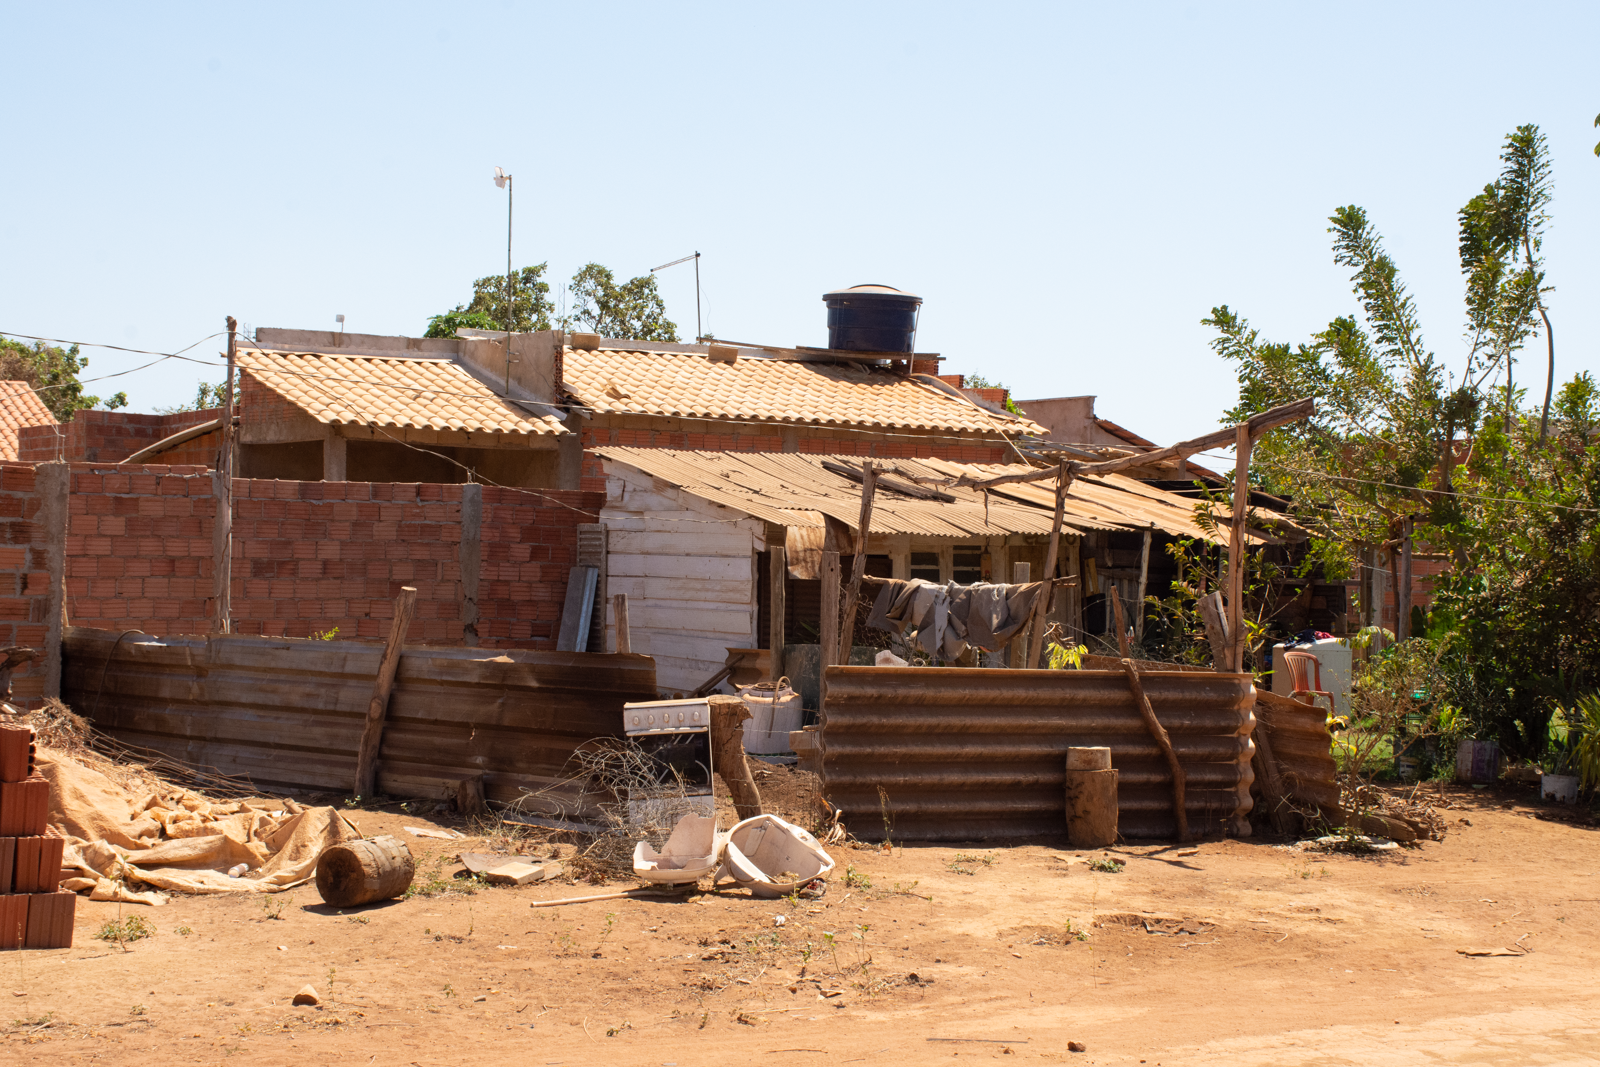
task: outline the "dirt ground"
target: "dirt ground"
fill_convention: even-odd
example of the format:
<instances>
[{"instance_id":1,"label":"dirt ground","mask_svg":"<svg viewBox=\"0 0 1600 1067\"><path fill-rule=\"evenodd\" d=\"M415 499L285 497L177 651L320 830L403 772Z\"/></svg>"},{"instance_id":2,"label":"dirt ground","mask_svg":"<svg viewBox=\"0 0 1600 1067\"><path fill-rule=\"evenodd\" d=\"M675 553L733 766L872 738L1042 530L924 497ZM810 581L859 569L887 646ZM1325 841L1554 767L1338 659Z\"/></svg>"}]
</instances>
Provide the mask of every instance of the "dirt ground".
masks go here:
<instances>
[{"instance_id":1,"label":"dirt ground","mask_svg":"<svg viewBox=\"0 0 1600 1067\"><path fill-rule=\"evenodd\" d=\"M83 901L71 950L0 953L0 1061L196 1064L607 1064L626 1065L924 1063L986 1058L1092 1064L1591 1064L1599 1061L1600 838L1591 817L1551 819L1529 786L1525 792L1447 790L1446 839L1382 854L1329 853L1262 838L1112 848L1120 872L1092 869L1109 854L1077 852L1063 845L834 848L838 867L822 899L762 901L732 890L675 901L616 900L534 910L529 902L598 891L564 882L418 896L341 914L322 906L312 885L273 897L179 897L163 908L121 907L154 923L155 935L120 948L93 935L120 907ZM485 845L408 837L403 826L451 826L450 818L355 811L362 832L402 835L418 858L419 887L453 886L454 855ZM292 994L309 982L323 995L321 1006L291 1007ZM786 771L763 779L772 796L793 800ZM1463 949L1514 952L1478 958Z\"/></svg>"}]
</instances>

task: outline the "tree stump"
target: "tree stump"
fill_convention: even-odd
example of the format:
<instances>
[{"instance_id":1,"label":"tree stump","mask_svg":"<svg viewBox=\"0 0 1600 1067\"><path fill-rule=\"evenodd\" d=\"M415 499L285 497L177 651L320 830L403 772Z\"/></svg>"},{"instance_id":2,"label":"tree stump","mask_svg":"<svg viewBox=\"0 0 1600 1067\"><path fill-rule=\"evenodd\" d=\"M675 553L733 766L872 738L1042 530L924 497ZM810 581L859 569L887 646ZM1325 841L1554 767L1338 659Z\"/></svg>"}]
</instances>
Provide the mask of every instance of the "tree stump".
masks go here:
<instances>
[{"instance_id":1,"label":"tree stump","mask_svg":"<svg viewBox=\"0 0 1600 1067\"><path fill-rule=\"evenodd\" d=\"M458 812L463 818L472 819L486 818L490 813L484 796L484 775L477 775L457 781L456 804Z\"/></svg>"},{"instance_id":2,"label":"tree stump","mask_svg":"<svg viewBox=\"0 0 1600 1067\"><path fill-rule=\"evenodd\" d=\"M1118 836L1117 771L1110 768L1110 749L1103 746L1067 749L1065 769L1065 805L1068 836L1071 844L1079 848L1097 848L1114 844Z\"/></svg>"},{"instance_id":3,"label":"tree stump","mask_svg":"<svg viewBox=\"0 0 1600 1067\"><path fill-rule=\"evenodd\" d=\"M350 907L393 898L403 894L411 884L414 876L414 861L406 844L390 835L344 843L328 847L319 859L315 876L318 891L325 903L335 907Z\"/></svg>"},{"instance_id":4,"label":"tree stump","mask_svg":"<svg viewBox=\"0 0 1600 1067\"><path fill-rule=\"evenodd\" d=\"M746 760L743 739L743 722L753 716L742 700L736 696L716 694L709 697L710 713L710 735L714 766L726 785L739 817L743 820L762 814L760 795Z\"/></svg>"}]
</instances>

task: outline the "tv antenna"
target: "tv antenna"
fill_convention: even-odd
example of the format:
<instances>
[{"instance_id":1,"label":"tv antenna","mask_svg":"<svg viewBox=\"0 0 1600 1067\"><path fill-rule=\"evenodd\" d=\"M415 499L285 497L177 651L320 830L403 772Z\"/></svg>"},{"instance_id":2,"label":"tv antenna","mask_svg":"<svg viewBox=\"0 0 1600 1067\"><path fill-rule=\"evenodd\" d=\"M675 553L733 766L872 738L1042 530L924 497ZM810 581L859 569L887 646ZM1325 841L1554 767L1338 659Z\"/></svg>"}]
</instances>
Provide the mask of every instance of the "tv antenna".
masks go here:
<instances>
[{"instance_id":1,"label":"tv antenna","mask_svg":"<svg viewBox=\"0 0 1600 1067\"><path fill-rule=\"evenodd\" d=\"M701 306L700 283L698 264L701 254L697 251L691 255L680 258L652 269L650 273L654 274L665 269L693 260L695 265L696 305L697 322L696 343L700 342L704 336L701 326Z\"/></svg>"}]
</instances>

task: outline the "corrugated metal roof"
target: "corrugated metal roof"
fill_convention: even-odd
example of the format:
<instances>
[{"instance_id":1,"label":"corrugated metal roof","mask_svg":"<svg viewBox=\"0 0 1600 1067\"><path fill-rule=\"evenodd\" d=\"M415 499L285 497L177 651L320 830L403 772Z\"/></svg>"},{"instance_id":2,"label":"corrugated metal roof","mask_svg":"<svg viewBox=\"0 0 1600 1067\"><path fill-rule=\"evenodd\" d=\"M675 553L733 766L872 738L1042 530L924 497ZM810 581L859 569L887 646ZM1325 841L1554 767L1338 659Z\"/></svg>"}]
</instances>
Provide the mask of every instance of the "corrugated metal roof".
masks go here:
<instances>
[{"instance_id":1,"label":"corrugated metal roof","mask_svg":"<svg viewBox=\"0 0 1600 1067\"><path fill-rule=\"evenodd\" d=\"M853 528L859 520L860 482L824 467L825 461L860 468L861 457L779 453L714 452L605 446L593 449L602 459L631 467L695 496L768 522L801 527L823 525L819 515L828 515ZM961 538L1013 533L1049 534L1054 504L1054 486L1047 482L1010 484L991 491L986 518L982 491L929 484L971 473L985 476L1033 470L1021 465L966 464L942 459L874 460L893 477L924 484L956 499L950 502L911 498L882 483L875 497L871 533ZM1210 536L1193 521L1192 500L1119 476L1074 480L1065 508L1065 525L1073 531L1154 528L1173 535L1226 542L1226 529Z\"/></svg>"},{"instance_id":2,"label":"corrugated metal roof","mask_svg":"<svg viewBox=\"0 0 1600 1067\"><path fill-rule=\"evenodd\" d=\"M256 350L238 352L238 362L262 384L322 423L528 435L558 435L567 431L555 417L532 414L502 398L451 359L360 356Z\"/></svg>"},{"instance_id":3,"label":"corrugated metal roof","mask_svg":"<svg viewBox=\"0 0 1600 1067\"><path fill-rule=\"evenodd\" d=\"M741 358L731 361L714 360L701 353L568 349L563 350L562 384L572 395L597 412L720 419L857 428L955 432L999 437L1044 434L1044 428L1028 419L1015 420L989 413L964 398L941 391L905 375L855 365L767 358Z\"/></svg>"}]
</instances>

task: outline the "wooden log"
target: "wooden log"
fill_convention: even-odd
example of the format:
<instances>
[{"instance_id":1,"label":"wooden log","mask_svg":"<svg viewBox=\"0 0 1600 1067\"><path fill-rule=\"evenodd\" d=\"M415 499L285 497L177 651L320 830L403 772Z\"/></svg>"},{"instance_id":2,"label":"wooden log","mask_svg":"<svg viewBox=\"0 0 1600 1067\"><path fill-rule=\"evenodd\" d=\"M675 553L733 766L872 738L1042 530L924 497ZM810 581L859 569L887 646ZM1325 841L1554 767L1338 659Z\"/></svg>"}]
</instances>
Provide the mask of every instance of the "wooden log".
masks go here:
<instances>
[{"instance_id":1,"label":"wooden log","mask_svg":"<svg viewBox=\"0 0 1600 1067\"><path fill-rule=\"evenodd\" d=\"M403 586L396 600L391 630L378 671L367 710L365 725L359 744L354 792L357 797L372 797L388 701L415 605L417 589Z\"/></svg>"},{"instance_id":2,"label":"wooden log","mask_svg":"<svg viewBox=\"0 0 1600 1067\"><path fill-rule=\"evenodd\" d=\"M319 858L315 878L318 891L325 904L340 908L357 906L401 896L411 884L415 871L414 861L407 844L394 837L386 836L348 842L328 847Z\"/></svg>"},{"instance_id":3,"label":"wooden log","mask_svg":"<svg viewBox=\"0 0 1600 1067\"><path fill-rule=\"evenodd\" d=\"M1013 637L1007 647L1008 667L1015 669L1027 666L1026 657L1029 646L1030 630L1031 623L1025 623ZM1015 585L1027 584L1030 580L1031 564L1027 562L1013 562L1011 583Z\"/></svg>"},{"instance_id":4,"label":"wooden log","mask_svg":"<svg viewBox=\"0 0 1600 1067\"><path fill-rule=\"evenodd\" d=\"M1065 807L1068 838L1073 847L1084 848L1105 847L1115 843L1118 833L1117 771L1110 767L1110 749L1106 747L1068 747L1065 762Z\"/></svg>"},{"instance_id":5,"label":"wooden log","mask_svg":"<svg viewBox=\"0 0 1600 1067\"><path fill-rule=\"evenodd\" d=\"M645 889L641 888L613 891L576 897L531 902L530 907L537 908L615 899L641 899L682 896L695 888L695 883L687 883L679 886L665 887L658 889Z\"/></svg>"},{"instance_id":6,"label":"wooden log","mask_svg":"<svg viewBox=\"0 0 1600 1067\"><path fill-rule=\"evenodd\" d=\"M740 821L763 813L760 796L746 759L743 741L743 722L753 716L740 697L726 695L714 695L709 698L710 710L710 736L714 767L725 783Z\"/></svg>"},{"instance_id":7,"label":"wooden log","mask_svg":"<svg viewBox=\"0 0 1600 1067\"><path fill-rule=\"evenodd\" d=\"M464 818L480 819L488 816L489 812L484 794L484 775L476 775L458 780L456 787L456 804L458 813Z\"/></svg>"},{"instance_id":8,"label":"wooden log","mask_svg":"<svg viewBox=\"0 0 1600 1067\"><path fill-rule=\"evenodd\" d=\"M1185 804L1185 789L1186 783L1184 771L1173 749L1169 735L1157 718L1140 682L1138 668L1132 660L1124 658L1121 662L1135 699L1135 703L1145 722L1148 731L1162 751L1173 779L1174 809L1180 842L1188 838L1188 828Z\"/></svg>"},{"instance_id":9,"label":"wooden log","mask_svg":"<svg viewBox=\"0 0 1600 1067\"><path fill-rule=\"evenodd\" d=\"M1214 668L1219 671L1230 671L1232 647L1228 637L1228 631L1220 591L1214 591L1197 600L1197 609L1201 615L1212 654Z\"/></svg>"},{"instance_id":10,"label":"wooden log","mask_svg":"<svg viewBox=\"0 0 1600 1067\"><path fill-rule=\"evenodd\" d=\"M1032 628L1028 645L1029 657L1025 667L1032 668L1040 666L1047 616L1054 591L1053 580L1058 555L1061 530L1064 520L1065 503L1071 480L1066 464L1058 466L1058 479L1056 488L1055 507L1049 542L1041 580L1047 583L1041 591L1034 608Z\"/></svg>"},{"instance_id":11,"label":"wooden log","mask_svg":"<svg viewBox=\"0 0 1600 1067\"><path fill-rule=\"evenodd\" d=\"M1247 638L1243 622L1244 573L1246 566L1246 522L1248 511L1248 479L1253 440L1247 424L1241 424L1236 430L1235 444L1236 462L1232 517L1228 549L1227 631L1232 642L1228 670L1242 671Z\"/></svg>"},{"instance_id":12,"label":"wooden log","mask_svg":"<svg viewBox=\"0 0 1600 1067\"><path fill-rule=\"evenodd\" d=\"M849 587L844 593L843 618L840 629L840 647L835 649L836 660L824 660L824 666L833 663L848 664L853 644L854 626L867 556L867 546L878 472L876 466L869 462L864 465L862 494Z\"/></svg>"},{"instance_id":13,"label":"wooden log","mask_svg":"<svg viewBox=\"0 0 1600 1067\"><path fill-rule=\"evenodd\" d=\"M631 654L631 639L628 614L628 601L626 593L618 593L613 595L613 601L616 631L616 643L615 652L619 654Z\"/></svg>"},{"instance_id":14,"label":"wooden log","mask_svg":"<svg viewBox=\"0 0 1600 1067\"><path fill-rule=\"evenodd\" d=\"M1135 635L1142 643L1146 614L1144 603L1147 592L1149 560L1153 534L1153 528L1146 528L1143 533L1139 576L1136 601L1137 609L1135 624Z\"/></svg>"}]
</instances>

